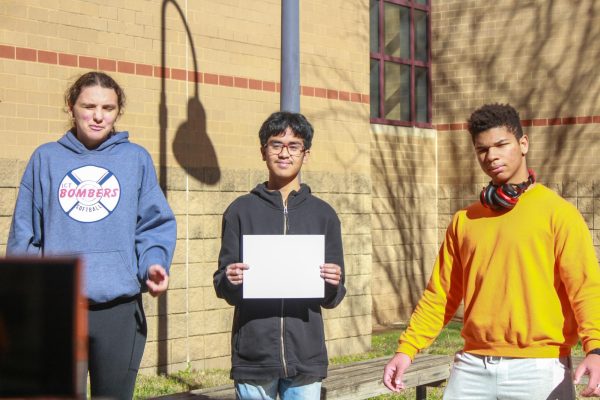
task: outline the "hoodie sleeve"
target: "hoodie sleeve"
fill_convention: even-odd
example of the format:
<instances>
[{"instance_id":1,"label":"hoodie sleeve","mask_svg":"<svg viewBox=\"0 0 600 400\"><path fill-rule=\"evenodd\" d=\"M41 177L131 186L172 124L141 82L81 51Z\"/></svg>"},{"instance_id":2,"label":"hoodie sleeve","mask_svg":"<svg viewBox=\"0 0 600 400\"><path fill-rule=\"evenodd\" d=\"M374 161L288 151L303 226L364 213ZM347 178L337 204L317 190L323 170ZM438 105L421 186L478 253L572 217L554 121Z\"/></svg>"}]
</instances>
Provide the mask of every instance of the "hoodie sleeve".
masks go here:
<instances>
[{"instance_id":1,"label":"hoodie sleeve","mask_svg":"<svg viewBox=\"0 0 600 400\"><path fill-rule=\"evenodd\" d=\"M342 301L346 293L345 282L345 269L343 255L342 237L341 232L341 227L339 219L332 209L333 217L329 220L325 237L325 262L339 265L342 271L341 280L337 287L325 282L325 295L320 305L325 308L334 308Z\"/></svg>"},{"instance_id":2,"label":"hoodie sleeve","mask_svg":"<svg viewBox=\"0 0 600 400\"><path fill-rule=\"evenodd\" d=\"M226 276L226 267L232 263L241 262L240 241L240 232L239 225L229 209L224 212L222 223L222 239L218 262L218 268L213 277L213 282L217 297L224 299L231 305L238 305L242 300L242 285L234 285L230 283Z\"/></svg>"},{"instance_id":3,"label":"hoodie sleeve","mask_svg":"<svg viewBox=\"0 0 600 400\"><path fill-rule=\"evenodd\" d=\"M21 181L7 243L6 256L22 256L26 255L37 256L41 256L43 249L43 234L42 209L36 200L35 191L34 163L35 157L35 153L30 160L27 166Z\"/></svg>"},{"instance_id":4,"label":"hoodie sleeve","mask_svg":"<svg viewBox=\"0 0 600 400\"><path fill-rule=\"evenodd\" d=\"M168 273L172 262L176 241L176 220L158 184L156 174L150 156L146 154L143 171L142 181L138 203L138 210L135 243L139 267L138 272L139 279L144 283L148 278L148 268L154 264L160 264Z\"/></svg>"}]
</instances>

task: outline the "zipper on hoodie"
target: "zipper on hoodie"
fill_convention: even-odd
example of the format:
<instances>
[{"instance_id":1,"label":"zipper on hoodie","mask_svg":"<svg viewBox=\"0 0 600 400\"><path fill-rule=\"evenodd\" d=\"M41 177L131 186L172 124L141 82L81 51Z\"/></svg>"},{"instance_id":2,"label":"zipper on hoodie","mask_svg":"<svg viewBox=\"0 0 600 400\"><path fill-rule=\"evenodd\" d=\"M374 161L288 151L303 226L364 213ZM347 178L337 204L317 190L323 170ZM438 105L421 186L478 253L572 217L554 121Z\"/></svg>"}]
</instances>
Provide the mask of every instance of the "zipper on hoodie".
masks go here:
<instances>
[{"instance_id":1,"label":"zipper on hoodie","mask_svg":"<svg viewBox=\"0 0 600 400\"><path fill-rule=\"evenodd\" d=\"M280 336L281 350L282 364L284 371L285 377L288 377L288 373L285 355L284 333L285 329L284 314L284 299L281 299L281 306L280 329ZM283 234L287 236L288 226L288 215L287 202L283 202L284 209L283 214L284 218L283 219L284 224L283 225Z\"/></svg>"}]
</instances>

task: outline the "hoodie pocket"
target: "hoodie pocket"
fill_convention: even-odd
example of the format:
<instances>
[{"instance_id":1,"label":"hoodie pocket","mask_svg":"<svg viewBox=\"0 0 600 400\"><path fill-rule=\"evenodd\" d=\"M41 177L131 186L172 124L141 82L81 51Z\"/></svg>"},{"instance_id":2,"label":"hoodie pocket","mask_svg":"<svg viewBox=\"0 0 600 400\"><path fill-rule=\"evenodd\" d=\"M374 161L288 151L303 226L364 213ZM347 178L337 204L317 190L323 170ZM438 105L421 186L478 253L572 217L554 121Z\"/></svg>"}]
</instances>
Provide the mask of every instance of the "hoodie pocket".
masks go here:
<instances>
[{"instance_id":1,"label":"hoodie pocket","mask_svg":"<svg viewBox=\"0 0 600 400\"><path fill-rule=\"evenodd\" d=\"M85 295L91 300L98 303L112 300L118 297L127 296L132 296L140 292L141 286L136 274L134 273L132 263L125 261L128 259L123 252L118 250L112 251L103 251L74 254L83 258L85 267L84 271L85 281Z\"/></svg>"},{"instance_id":2,"label":"hoodie pocket","mask_svg":"<svg viewBox=\"0 0 600 400\"><path fill-rule=\"evenodd\" d=\"M248 363L255 363L263 366L280 365L281 338L280 333L279 301L257 299L255 300L247 300L240 305L239 314L240 317L234 329L234 366L244 365Z\"/></svg>"},{"instance_id":3,"label":"hoodie pocket","mask_svg":"<svg viewBox=\"0 0 600 400\"><path fill-rule=\"evenodd\" d=\"M289 352L290 358L290 362L298 362L304 364L327 364L327 352L325 344L324 326L318 302L309 301L298 301L299 304L295 313L288 318L286 334L286 341L289 348L294 349L294 352Z\"/></svg>"}]
</instances>

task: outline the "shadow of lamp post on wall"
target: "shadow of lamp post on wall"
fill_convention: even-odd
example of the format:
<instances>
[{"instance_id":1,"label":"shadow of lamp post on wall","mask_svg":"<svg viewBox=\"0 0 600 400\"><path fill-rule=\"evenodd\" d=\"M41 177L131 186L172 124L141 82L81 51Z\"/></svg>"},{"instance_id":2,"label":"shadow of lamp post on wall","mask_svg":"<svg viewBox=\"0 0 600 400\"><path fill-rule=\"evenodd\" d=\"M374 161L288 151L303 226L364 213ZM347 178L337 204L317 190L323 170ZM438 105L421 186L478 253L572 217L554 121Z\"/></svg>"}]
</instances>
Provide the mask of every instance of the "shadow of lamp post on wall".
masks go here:
<instances>
[{"instance_id":1,"label":"shadow of lamp post on wall","mask_svg":"<svg viewBox=\"0 0 600 400\"><path fill-rule=\"evenodd\" d=\"M161 12L161 88L159 110L159 122L160 132L159 155L160 170L159 179L162 190L166 193L169 186L168 178L167 151L168 110L166 96L166 11L169 3L175 8L185 28L189 43L193 62L194 94L187 100L187 118L177 129L173 141L172 150L176 160L189 176L201 183L208 185L216 185L220 180L221 174L215 149L208 135L206 126L206 113L199 97L198 66L193 38L184 13L176 0L163 0ZM158 361L157 372L166 374L169 361L168 356L168 349L167 296L161 296L158 300L158 332L157 345ZM189 73L185 70L185 79L187 83Z\"/></svg>"},{"instance_id":2,"label":"shadow of lamp post on wall","mask_svg":"<svg viewBox=\"0 0 600 400\"><path fill-rule=\"evenodd\" d=\"M166 102L166 22L166 8L169 3L173 5L180 16L188 37L194 68L193 76L194 80L194 95L188 99L186 120L177 128L173 142L172 149L177 162L183 167L188 174L198 181L210 185L214 185L220 181L220 170L215 149L208 135L206 127L206 113L199 96L198 67L193 39L183 11L175 0L164 0L162 5L161 36L161 90L159 110L160 138L160 175L161 187L166 191L168 182L167 155L168 108ZM188 74L186 70L186 79Z\"/></svg>"}]
</instances>

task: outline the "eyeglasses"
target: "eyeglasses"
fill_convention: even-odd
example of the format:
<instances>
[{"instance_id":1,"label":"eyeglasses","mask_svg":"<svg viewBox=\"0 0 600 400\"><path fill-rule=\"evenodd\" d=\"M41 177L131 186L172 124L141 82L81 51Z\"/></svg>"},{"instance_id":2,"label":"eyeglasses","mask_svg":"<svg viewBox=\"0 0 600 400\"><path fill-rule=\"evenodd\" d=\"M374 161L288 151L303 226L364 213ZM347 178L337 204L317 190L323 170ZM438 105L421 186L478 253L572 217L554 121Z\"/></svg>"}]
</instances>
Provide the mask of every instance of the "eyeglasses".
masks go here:
<instances>
[{"instance_id":1,"label":"eyeglasses","mask_svg":"<svg viewBox=\"0 0 600 400\"><path fill-rule=\"evenodd\" d=\"M284 148L286 148L290 156L299 156L306 150L302 144L296 143L284 144L280 142L272 141L274 142L268 142L264 147L268 149L269 153L273 155L280 155Z\"/></svg>"}]
</instances>

